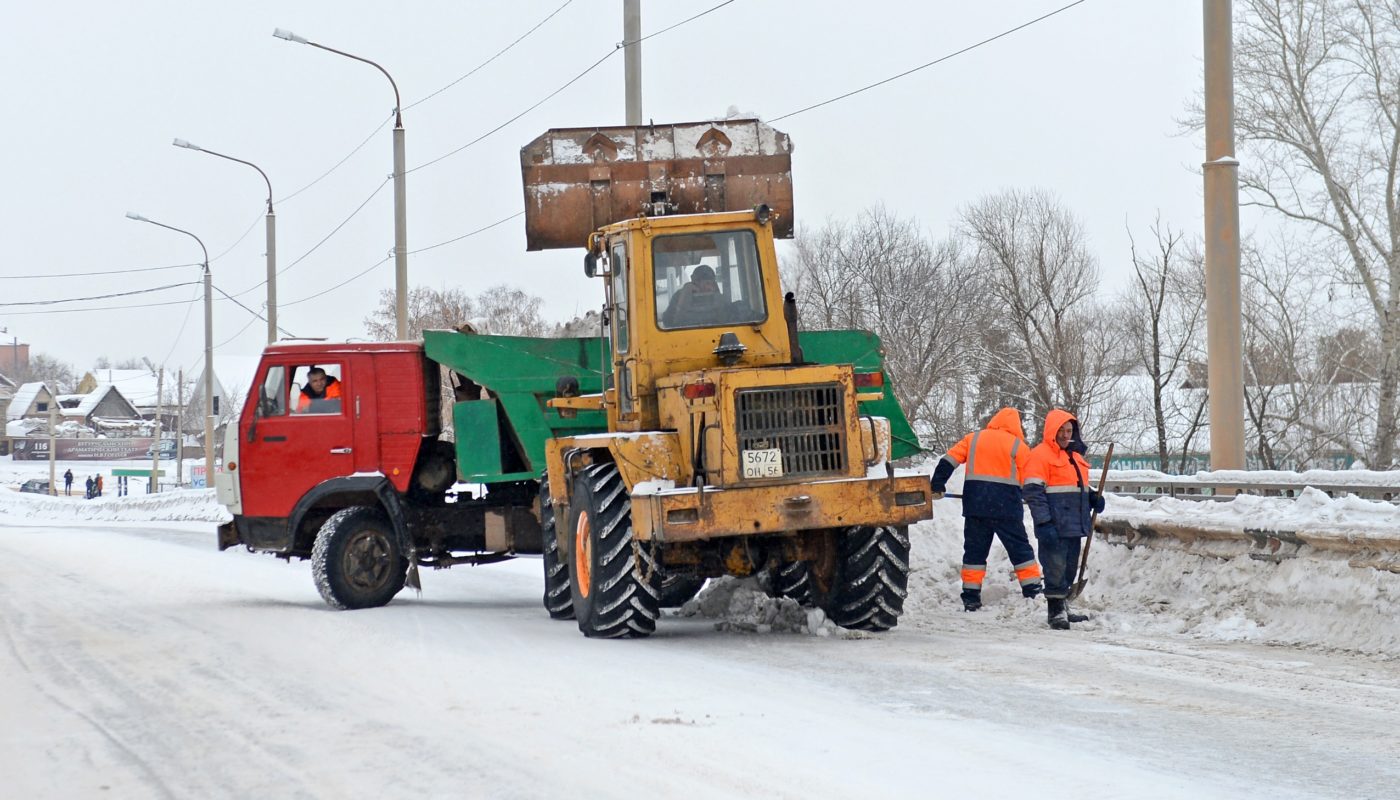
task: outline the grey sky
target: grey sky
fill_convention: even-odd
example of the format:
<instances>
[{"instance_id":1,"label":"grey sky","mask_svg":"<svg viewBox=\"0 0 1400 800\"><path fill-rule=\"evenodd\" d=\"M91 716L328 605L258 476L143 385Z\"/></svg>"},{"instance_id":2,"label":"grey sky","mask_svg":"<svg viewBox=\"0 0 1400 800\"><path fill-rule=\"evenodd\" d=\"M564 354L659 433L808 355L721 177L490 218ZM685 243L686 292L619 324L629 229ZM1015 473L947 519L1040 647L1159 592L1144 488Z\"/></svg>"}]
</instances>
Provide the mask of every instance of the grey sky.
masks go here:
<instances>
[{"instance_id":1,"label":"grey sky","mask_svg":"<svg viewBox=\"0 0 1400 800\"><path fill-rule=\"evenodd\" d=\"M11 280L11 276L118 270L199 261L199 247L186 237L123 217L128 210L197 233L210 250L215 285L260 310L263 277L262 180L249 168L170 145L174 136L256 163L269 173L278 201L320 176L389 118L394 99L387 81L369 66L270 36L274 26L380 62L396 78L406 106L463 75L563 4L563 0L518 0L509 3L245 2L229 3L92 2L12 4L0 34L9 123L0 128L7 190L0 194L6 257L0 267L0 303L89 295L197 281L198 267L105 276ZM1007 186L1053 189L1086 223L1110 290L1122 286L1128 265L1125 220L1142 232L1156 214L1193 233L1200 229L1199 136L1178 137L1176 121L1200 82L1201 6L1184 0L1093 0L986 47L852 98L775 123L792 137L797 222L810 227L881 202L941 236L965 203ZM1068 0L875 2L741 0L643 44L644 117L667 123L722 116L731 105L770 119L921 64L1064 5ZM576 0L530 37L472 77L404 113L409 168L457 148L533 104L610 51L621 38L621 0ZM409 250L444 242L522 210L518 148L549 127L620 124L623 117L623 60L621 52L546 104L478 144L408 176ZM34 347L86 370L97 357L144 357L193 371L203 356L200 288L193 284L164 292L79 305L102 306L178 301L154 308L18 315L39 308L0 306L0 321ZM393 260L320 299L294 305L387 257L393 242L391 186L386 185L341 231L278 280L281 326L297 336L358 337L380 290L393 286ZM599 305L600 287L583 276L577 252L525 253L522 218L473 237L409 257L410 284L477 290L507 282L544 297L549 316L563 318ZM287 267L341 223L392 171L390 126L313 188L277 204L279 266ZM215 299L215 356L249 356L262 348L266 326L229 301ZM720 0L643 2L643 33L651 33L717 4ZM225 383L247 383L219 368Z\"/></svg>"}]
</instances>

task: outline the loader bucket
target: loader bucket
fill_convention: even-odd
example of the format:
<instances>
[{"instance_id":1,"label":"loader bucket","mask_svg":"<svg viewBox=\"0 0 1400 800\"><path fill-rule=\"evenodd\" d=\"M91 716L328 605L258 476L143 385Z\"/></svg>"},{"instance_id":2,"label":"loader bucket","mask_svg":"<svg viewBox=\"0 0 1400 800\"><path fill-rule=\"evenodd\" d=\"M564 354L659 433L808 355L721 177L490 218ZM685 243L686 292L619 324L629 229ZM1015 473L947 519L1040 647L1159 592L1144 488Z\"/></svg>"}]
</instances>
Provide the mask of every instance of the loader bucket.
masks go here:
<instances>
[{"instance_id":1,"label":"loader bucket","mask_svg":"<svg viewBox=\"0 0 1400 800\"><path fill-rule=\"evenodd\" d=\"M588 235L603 226L644 215L744 211L766 203L774 212L774 237L791 238L794 225L790 137L755 119L729 119L716 121L630 127L552 129L521 149L528 250L584 247Z\"/></svg>"}]
</instances>

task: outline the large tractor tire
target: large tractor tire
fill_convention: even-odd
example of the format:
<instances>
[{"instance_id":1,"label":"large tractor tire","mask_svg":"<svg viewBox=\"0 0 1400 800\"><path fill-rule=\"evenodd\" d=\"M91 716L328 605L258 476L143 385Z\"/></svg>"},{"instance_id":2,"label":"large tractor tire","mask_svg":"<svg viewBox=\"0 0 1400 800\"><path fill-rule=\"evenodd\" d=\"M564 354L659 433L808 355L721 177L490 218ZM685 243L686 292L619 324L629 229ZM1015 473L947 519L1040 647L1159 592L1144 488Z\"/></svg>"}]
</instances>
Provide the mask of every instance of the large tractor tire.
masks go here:
<instances>
[{"instance_id":1,"label":"large tractor tire","mask_svg":"<svg viewBox=\"0 0 1400 800\"><path fill-rule=\"evenodd\" d=\"M608 463L589 466L575 478L570 506L568 534L573 537L570 556L572 598L578 626L586 636L601 638L636 638L648 636L654 631L659 612L659 570L646 548L634 546L630 514L630 498L615 465Z\"/></svg>"},{"instance_id":2,"label":"large tractor tire","mask_svg":"<svg viewBox=\"0 0 1400 800\"><path fill-rule=\"evenodd\" d=\"M360 506L342 509L331 516L322 526L317 534L312 551L312 569L316 585L325 601L333 607L346 610L378 607L387 604L404 586L408 563L391 524L380 509Z\"/></svg>"},{"instance_id":3,"label":"large tractor tire","mask_svg":"<svg viewBox=\"0 0 1400 800\"><path fill-rule=\"evenodd\" d=\"M886 526L882 527L848 527L838 538L838 562L835 578L823 607L831 621L844 628L876 632L889 630L897 624L907 592L910 548L907 527Z\"/></svg>"},{"instance_id":4,"label":"large tractor tire","mask_svg":"<svg viewBox=\"0 0 1400 800\"><path fill-rule=\"evenodd\" d=\"M552 620L571 620L575 618L570 576L567 564L560 559L557 535L557 522L554 508L551 502L548 475L541 477L539 496L542 545L542 556L544 575L544 589L543 604Z\"/></svg>"},{"instance_id":5,"label":"large tractor tire","mask_svg":"<svg viewBox=\"0 0 1400 800\"><path fill-rule=\"evenodd\" d=\"M804 607L812 607L815 603L811 583L810 568L805 561L784 561L768 571L768 593L771 597L792 599Z\"/></svg>"},{"instance_id":6,"label":"large tractor tire","mask_svg":"<svg viewBox=\"0 0 1400 800\"><path fill-rule=\"evenodd\" d=\"M667 575L661 580L659 594L659 605L663 608L674 608L679 607L695 597L706 583L706 578L684 575Z\"/></svg>"}]
</instances>

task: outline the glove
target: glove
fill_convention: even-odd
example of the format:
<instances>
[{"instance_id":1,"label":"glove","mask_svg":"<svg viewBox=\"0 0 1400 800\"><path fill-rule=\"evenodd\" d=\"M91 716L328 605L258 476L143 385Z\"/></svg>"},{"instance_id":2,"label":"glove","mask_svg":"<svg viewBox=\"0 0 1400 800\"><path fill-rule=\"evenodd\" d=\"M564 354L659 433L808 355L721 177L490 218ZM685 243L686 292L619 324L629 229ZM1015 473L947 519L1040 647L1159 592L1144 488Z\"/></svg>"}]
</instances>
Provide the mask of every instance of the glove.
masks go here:
<instances>
[{"instance_id":1,"label":"glove","mask_svg":"<svg viewBox=\"0 0 1400 800\"><path fill-rule=\"evenodd\" d=\"M1050 522L1035 524L1035 537L1041 542L1047 544L1052 543L1058 539L1058 531L1054 524Z\"/></svg>"},{"instance_id":2,"label":"glove","mask_svg":"<svg viewBox=\"0 0 1400 800\"><path fill-rule=\"evenodd\" d=\"M1092 510L1096 513L1101 513L1104 511L1106 504L1103 495L1097 491L1090 491L1090 498Z\"/></svg>"},{"instance_id":3,"label":"glove","mask_svg":"<svg viewBox=\"0 0 1400 800\"><path fill-rule=\"evenodd\" d=\"M940 491L933 491L931 494L931 500L935 501L940 500L944 498L944 492Z\"/></svg>"},{"instance_id":4,"label":"glove","mask_svg":"<svg viewBox=\"0 0 1400 800\"><path fill-rule=\"evenodd\" d=\"M936 482L931 479L931 490L934 496L934 499L939 499L946 491L946 482Z\"/></svg>"}]
</instances>

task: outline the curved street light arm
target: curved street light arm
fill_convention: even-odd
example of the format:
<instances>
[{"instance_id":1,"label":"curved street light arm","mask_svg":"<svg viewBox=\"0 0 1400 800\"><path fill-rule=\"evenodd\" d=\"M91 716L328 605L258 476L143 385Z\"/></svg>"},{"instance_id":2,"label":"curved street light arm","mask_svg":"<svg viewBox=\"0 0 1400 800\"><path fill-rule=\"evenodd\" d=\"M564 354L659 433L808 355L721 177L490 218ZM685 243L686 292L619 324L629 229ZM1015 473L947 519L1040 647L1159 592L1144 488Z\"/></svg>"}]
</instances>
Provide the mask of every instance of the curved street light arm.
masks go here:
<instances>
[{"instance_id":1,"label":"curved street light arm","mask_svg":"<svg viewBox=\"0 0 1400 800\"><path fill-rule=\"evenodd\" d=\"M309 45L353 59L370 65L379 70L390 82L395 95L395 128L402 128L400 95L396 84L392 77L384 68L374 61L339 50L315 42L307 41Z\"/></svg>"}]
</instances>

